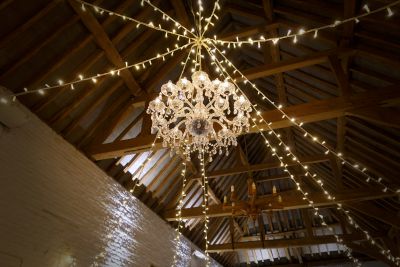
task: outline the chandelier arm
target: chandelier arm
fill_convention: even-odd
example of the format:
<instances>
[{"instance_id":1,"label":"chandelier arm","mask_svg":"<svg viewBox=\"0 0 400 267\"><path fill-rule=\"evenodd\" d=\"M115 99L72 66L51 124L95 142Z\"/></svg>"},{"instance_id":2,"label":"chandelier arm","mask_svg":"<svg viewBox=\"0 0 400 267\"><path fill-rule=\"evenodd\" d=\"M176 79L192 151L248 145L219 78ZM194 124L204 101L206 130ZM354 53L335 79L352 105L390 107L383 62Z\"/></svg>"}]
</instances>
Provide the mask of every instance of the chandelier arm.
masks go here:
<instances>
[{"instance_id":1,"label":"chandelier arm","mask_svg":"<svg viewBox=\"0 0 400 267\"><path fill-rule=\"evenodd\" d=\"M212 106L214 105L216 101L215 97L213 98L211 98L211 99L207 105L206 104L206 108L209 108L215 111L215 110ZM218 97L220 96L219 94Z\"/></svg>"},{"instance_id":2,"label":"chandelier arm","mask_svg":"<svg viewBox=\"0 0 400 267\"><path fill-rule=\"evenodd\" d=\"M140 25L147 27L154 30L163 32L166 34L170 34L176 36L177 36L178 40L180 39L178 38L185 38L191 40L193 40L197 38L195 36L191 37L168 30L165 29L160 26L162 25L155 26L152 22L148 23L138 20L134 18L117 13L113 11L96 5L82 0L74 0L82 4L82 6L88 6L92 7L95 11L96 12L104 12L111 16L116 16L122 18L123 20L127 20L131 21L135 23L139 26Z\"/></svg>"},{"instance_id":3,"label":"chandelier arm","mask_svg":"<svg viewBox=\"0 0 400 267\"><path fill-rule=\"evenodd\" d=\"M182 119L179 123L178 121L178 125L177 123L173 128L174 129L179 129L179 128L182 124L186 122L186 120Z\"/></svg>"},{"instance_id":4,"label":"chandelier arm","mask_svg":"<svg viewBox=\"0 0 400 267\"><path fill-rule=\"evenodd\" d=\"M152 3L151 2L150 0L142 0L142 2L144 2L148 4L149 5L154 8L154 10L158 11L159 12L164 16L174 22L175 24L178 28L182 28L187 32L192 35L192 36L195 40L197 37L193 32L181 24L181 23L174 19L165 12L163 11Z\"/></svg>"},{"instance_id":5,"label":"chandelier arm","mask_svg":"<svg viewBox=\"0 0 400 267\"><path fill-rule=\"evenodd\" d=\"M183 107L182 109L187 111L188 113L193 114L192 109L193 111L194 107L189 101L185 101L186 104L190 106L188 107Z\"/></svg>"}]
</instances>

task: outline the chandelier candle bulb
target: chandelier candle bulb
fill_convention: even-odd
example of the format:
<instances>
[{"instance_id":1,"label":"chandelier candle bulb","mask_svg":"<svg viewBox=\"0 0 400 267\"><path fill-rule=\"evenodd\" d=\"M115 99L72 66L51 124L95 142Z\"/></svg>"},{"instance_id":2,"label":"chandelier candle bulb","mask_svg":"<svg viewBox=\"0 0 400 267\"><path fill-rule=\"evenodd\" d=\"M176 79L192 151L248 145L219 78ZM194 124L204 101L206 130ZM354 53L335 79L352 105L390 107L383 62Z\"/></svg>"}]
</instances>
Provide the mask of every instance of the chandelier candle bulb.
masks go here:
<instances>
[{"instance_id":1,"label":"chandelier candle bulb","mask_svg":"<svg viewBox=\"0 0 400 267\"><path fill-rule=\"evenodd\" d=\"M192 82L186 78L182 78L175 84L170 81L162 86L160 94L156 99L150 102L147 113L151 115L152 123L152 128L157 132L157 136L161 137L163 146L170 147L177 153L181 153L183 148L185 154L189 159L192 152L204 150L206 154L214 155L218 153L220 154L224 151L228 154L228 147L237 145L237 136L249 130L249 126L250 112L252 111L251 104L242 96L238 96L235 91L235 86L230 82L217 79L211 81L206 73L202 71L195 71L192 76ZM184 145L184 140L188 140L188 145Z\"/></svg>"}]
</instances>

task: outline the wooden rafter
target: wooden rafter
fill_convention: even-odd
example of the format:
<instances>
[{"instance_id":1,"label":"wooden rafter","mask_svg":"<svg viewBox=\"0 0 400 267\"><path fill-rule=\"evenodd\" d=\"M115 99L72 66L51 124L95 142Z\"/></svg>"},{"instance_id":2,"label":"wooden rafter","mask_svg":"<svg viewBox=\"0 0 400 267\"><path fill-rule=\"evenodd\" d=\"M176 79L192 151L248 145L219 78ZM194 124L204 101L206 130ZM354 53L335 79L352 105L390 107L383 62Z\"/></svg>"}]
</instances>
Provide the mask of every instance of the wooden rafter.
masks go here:
<instances>
[{"instance_id":1,"label":"wooden rafter","mask_svg":"<svg viewBox=\"0 0 400 267\"><path fill-rule=\"evenodd\" d=\"M77 1L72 0L68 0L69 3L80 17L85 26L87 27L94 37L98 45L104 50L107 57L115 66L117 68L122 68L126 65L120 54L109 38L107 34L92 13L83 11ZM136 96L142 93L141 86L137 83L129 69L124 69L120 74L126 85L130 90L132 94Z\"/></svg>"},{"instance_id":2,"label":"wooden rafter","mask_svg":"<svg viewBox=\"0 0 400 267\"><path fill-rule=\"evenodd\" d=\"M364 189L349 190L336 194L336 200L327 200L323 193L310 193L308 197L314 201L316 207L331 206L337 203L349 203L384 198L395 196L395 193L385 193L379 190L368 188L362 188ZM285 210L309 208L309 204L304 200L301 194L296 191L289 191L280 193L283 201L281 204L274 196L269 195L260 197L257 201L258 204L263 205L265 210ZM232 210L228 208L224 208L223 205L210 205L208 213L209 217L223 217L232 216ZM182 218L186 219L199 217L203 215L201 207L194 207L196 208L182 209ZM163 217L169 221L177 220L176 210L169 210L164 212ZM240 206L242 204L239 200L236 206ZM242 216L245 214L238 214L235 216ZM399 218L397 222L400 222Z\"/></svg>"},{"instance_id":3,"label":"wooden rafter","mask_svg":"<svg viewBox=\"0 0 400 267\"><path fill-rule=\"evenodd\" d=\"M289 116L294 116L297 120L308 123L332 119L350 114L353 110L374 105L379 105L400 97L400 93L396 85L381 89L371 92L356 94L348 98L340 97L291 106L283 109ZM93 158L97 160L116 157L147 150L149 149L155 137L152 134L131 139L105 144L96 144L89 148L88 152ZM287 118L283 118L280 112L276 110L263 112L263 117L271 123L270 127L276 129L288 127L293 124ZM255 128L251 128L249 133L253 133L259 131ZM156 143L156 149L161 147L161 143ZM264 124L259 124L259 127L267 129Z\"/></svg>"},{"instance_id":4,"label":"wooden rafter","mask_svg":"<svg viewBox=\"0 0 400 267\"><path fill-rule=\"evenodd\" d=\"M285 239L267 240L263 242L259 241L241 242L235 243L235 249L232 249L231 243L210 245L208 252L213 253L228 252L236 250L261 249L271 248L275 248L300 247L314 245L332 243L336 243L336 238L332 235L328 235L324 236L316 236L312 238ZM344 235L340 235L338 236L347 243L365 240L364 236L360 234L346 234ZM381 233L376 233L372 236L378 237L384 235Z\"/></svg>"}]
</instances>

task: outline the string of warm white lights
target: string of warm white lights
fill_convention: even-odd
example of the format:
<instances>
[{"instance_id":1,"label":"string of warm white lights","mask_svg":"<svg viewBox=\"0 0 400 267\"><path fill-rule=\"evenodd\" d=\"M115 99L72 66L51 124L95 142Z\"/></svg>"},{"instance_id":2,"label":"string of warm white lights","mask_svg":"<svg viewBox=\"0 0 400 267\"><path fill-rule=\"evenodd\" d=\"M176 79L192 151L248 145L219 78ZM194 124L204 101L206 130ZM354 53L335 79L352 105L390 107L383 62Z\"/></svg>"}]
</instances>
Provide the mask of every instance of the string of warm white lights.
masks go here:
<instances>
[{"instance_id":1,"label":"string of warm white lights","mask_svg":"<svg viewBox=\"0 0 400 267\"><path fill-rule=\"evenodd\" d=\"M315 204L313 200L308 197L309 193L302 188L300 181L297 180L295 175L294 175L289 171L288 166L283 160L277 153L276 148L272 147L268 139L265 135L262 129L260 129L255 121L252 121L255 126L258 130L260 134L264 139L267 147L269 149L273 152L272 155L276 157L279 161L285 172L287 172L290 178L296 185L297 189L303 196L303 200L307 202L309 207L314 210L314 215L320 219L322 225L328 228L330 232L332 232L337 242L341 244L345 249L347 257L354 263L358 266L361 266L360 261L352 256L352 251L344 242L334 231L334 229L327 224L323 216L320 212L318 207ZM230 75L218 60L211 50L210 48L206 49L213 61L218 67L218 71L216 72L221 72L225 79L229 79L233 82L244 97L247 98L247 97L239 87L234 79ZM254 110L257 110L253 104Z\"/></svg>"},{"instance_id":2,"label":"string of warm white lights","mask_svg":"<svg viewBox=\"0 0 400 267\"><path fill-rule=\"evenodd\" d=\"M162 14L162 18L167 21L170 20L175 23L175 27L177 27L178 29L182 29L184 30L184 34L186 37L186 33L188 33L192 35L192 37L196 38L196 35L192 32L194 32L194 29L188 30L190 29L188 29L176 20L174 19L166 13L159 8L153 4L152 4L150 0L142 0L141 3L143 7L143 3L146 3L152 7L153 7L154 10Z\"/></svg>"},{"instance_id":3,"label":"string of warm white lights","mask_svg":"<svg viewBox=\"0 0 400 267\"><path fill-rule=\"evenodd\" d=\"M43 87L38 88L33 90L29 90L26 88L21 92L0 97L0 103L6 104L11 98L14 102L16 98L15 97L32 93L37 93L41 95L44 95L46 91L58 88L65 87L70 87L73 91L76 85L84 82L88 82L97 83L99 78L102 78L106 76L119 76L121 71L129 69L133 69L137 71L141 69L145 69L148 65L152 65L153 61L162 59L164 61L166 56L173 55L176 51L181 50L193 44L193 41L181 46L176 45L176 48L172 49L167 48L167 52L154 56L151 58L132 64L125 62L125 66L120 68L113 69L109 71L98 74L92 76L86 77L81 74L79 74L77 79L69 82L65 82L62 80L58 80L57 84L51 85L47 84Z\"/></svg>"},{"instance_id":4,"label":"string of warm white lights","mask_svg":"<svg viewBox=\"0 0 400 267\"><path fill-rule=\"evenodd\" d=\"M181 172L182 184L182 189L179 200L178 209L176 215L178 218L178 225L176 229L175 228L176 233L176 237L175 237L174 241L176 244L176 249L173 260L173 265L171 266L179 266L178 263L178 256L179 248L181 247L182 243L182 237L181 228L184 228L182 216L183 201L186 195L185 189L187 180L186 175L186 170L187 166L185 161L182 161L183 169Z\"/></svg>"},{"instance_id":5,"label":"string of warm white lights","mask_svg":"<svg viewBox=\"0 0 400 267\"><path fill-rule=\"evenodd\" d=\"M232 45L234 48L239 47L244 44L248 44L252 45L257 44L259 47L261 43L270 42L277 44L280 40L285 39L292 39L293 43L297 43L298 38L303 35L312 34L314 38L317 38L319 31L327 29L331 29L339 26L346 23L353 22L358 23L361 19L365 17L379 12L387 11L387 17L393 17L394 13L391 7L400 4L400 0L391 3L383 6L374 10L370 10L369 6L366 4L362 7L365 13L352 17L341 20L337 20L330 24L306 30L304 28L300 28L297 33L293 33L290 29L287 34L284 36L270 38L266 38L262 35L259 39L255 39L249 38L246 40L240 41L238 37L236 37L236 41L230 41L218 40L216 37L213 41L218 44L227 46L229 49Z\"/></svg>"},{"instance_id":6,"label":"string of warm white lights","mask_svg":"<svg viewBox=\"0 0 400 267\"><path fill-rule=\"evenodd\" d=\"M204 30L201 34L201 37L203 37L205 33L206 33L208 29L210 24L213 26L215 25L212 21L213 17L214 18L217 20L218 20L218 16L214 13L216 13L216 10L220 10L219 0L216 0L214 3L213 9L210 16L205 19L206 23L205 27L204 25Z\"/></svg>"},{"instance_id":7,"label":"string of warm white lights","mask_svg":"<svg viewBox=\"0 0 400 267\"><path fill-rule=\"evenodd\" d=\"M255 110L258 117L259 117L258 122L263 122L268 126L269 134L273 134L279 142L279 146L283 146L285 150L286 156L290 156L292 160L299 164L303 168L304 172L304 176L309 177L313 180L315 184L319 185L327 200L336 204L338 210L342 211L350 225L357 229L359 228L371 245L377 246L382 255L386 257L390 261L398 265L400 264L400 259L395 257L391 254L389 250L384 249L381 245L376 242L367 230L362 229L361 227L354 219L350 214L349 210L345 209L341 203L334 202L336 197L325 188L322 180L318 178L316 172L311 172L309 166L302 163L290 148L276 132L268 125L264 119L257 110L256 106L252 104L253 109ZM282 157L278 155L278 150L272 146L268 140L265 136L263 132L264 129L260 129L256 121L258 120L253 120L254 126L258 128L259 131L265 139L267 145L276 156L280 159L281 165L289 174L293 181L295 181L297 186L296 177L289 172L287 168L288 164L283 162ZM218 62L218 67L227 73L226 69L222 65L221 60L220 62L212 51L210 51L210 56L213 58L214 62ZM243 91L238 87L240 92L246 97ZM229 79L234 80L228 73L227 75ZM308 195L308 191L304 193Z\"/></svg>"},{"instance_id":8,"label":"string of warm white lights","mask_svg":"<svg viewBox=\"0 0 400 267\"><path fill-rule=\"evenodd\" d=\"M173 31L167 30L161 27L161 24L156 25L151 21L147 23L128 16L118 13L96 5L91 3L86 2L81 0L74 0L76 1L80 3L81 3L83 11L87 11L86 10L85 6L92 7L95 12L101 14L107 14L110 16L115 16L121 18L121 19L131 21L137 24L137 27L141 26L141 25L155 30L163 32L167 35L169 34L173 35L177 37L177 41L180 38L184 38L188 39L193 40L194 38L187 36L188 31L190 34L190 31L185 30L183 34L178 33L176 29L171 30ZM169 19L171 19L167 14L163 12L163 18L164 20ZM178 29L181 28L185 28L174 20L175 24L175 25ZM150 3L149 1L145 1L143 2ZM159 10L158 8L154 10ZM154 5L151 6L155 7Z\"/></svg>"},{"instance_id":9,"label":"string of warm white lights","mask_svg":"<svg viewBox=\"0 0 400 267\"><path fill-rule=\"evenodd\" d=\"M206 174L205 168L206 168L205 164L204 151L201 151L199 154L201 168L202 178L203 199L203 203L202 206L203 208L204 222L205 220L204 227L205 251L206 257L206 267L210 267L210 258L208 250L209 243L208 236L209 219L208 210L208 178Z\"/></svg>"},{"instance_id":10,"label":"string of warm white lights","mask_svg":"<svg viewBox=\"0 0 400 267\"><path fill-rule=\"evenodd\" d=\"M140 182L140 178L143 171L146 165L152 158L152 156L150 156L154 152L155 144L158 138L159 138L159 135L158 132L155 138L150 147L149 156L143 163L139 166L140 170L138 175L133 177L132 176L132 181L139 180L137 181L139 182L135 183L134 188L129 191L132 193L133 193L135 188ZM186 60L185 60L181 62L182 66L182 69L179 76L179 80L181 78L185 70L191 54L189 50ZM185 167L186 169L186 165L185 163Z\"/></svg>"},{"instance_id":11,"label":"string of warm white lights","mask_svg":"<svg viewBox=\"0 0 400 267\"><path fill-rule=\"evenodd\" d=\"M83 12L89 7L99 14L114 16L136 23L137 27L142 26L164 33L167 38L170 34L178 39L183 38L189 42L184 45L176 44L174 49L167 48L167 52L134 64L125 63L124 67L88 77L79 74L78 79L68 82L60 80L55 85L49 85L33 90L26 89L22 92L0 97L0 103L7 103L10 99L15 100L17 96L36 92L42 95L48 90L69 86L73 90L77 84L89 81L95 83L102 77L119 75L121 71L132 68L136 70L144 69L155 60L161 59L165 60L166 56L173 55L175 51L191 46L186 60L181 62L183 68L179 78L181 78L190 59L190 54L195 53L193 73L197 68L201 71L202 51L203 46L210 56L220 75L230 80L235 84L238 91L249 101L247 97L237 84L237 80L231 77L237 74L245 84L249 84L267 102L272 105L282 114L282 118L287 120L304 133L304 137L323 147L326 154L333 154L342 164L346 164L363 174L366 178L366 182L373 181L381 185L384 192L390 191L400 193L400 189L392 189L385 185L381 177L377 178L369 174L367 168L358 163L344 158L343 151L334 151L325 141L312 134L303 127L303 123L286 113L282 105L276 103L269 98L232 63L216 45L236 48L245 45L259 45L268 42L275 44L284 39L291 39L295 44L302 35L312 34L314 38L318 38L318 32L327 29L331 29L350 22L358 23L364 17L386 10L388 18L395 14L391 8L400 3L399 0L371 11L367 4L363 6L365 13L349 18L336 21L330 24L307 30L301 27L296 33L289 30L287 34L283 36L270 38L261 37L256 39L240 40L237 36L235 41L224 41L216 38L212 39L204 37L210 25L214 26L213 19L219 20L215 12L220 9L219 0L215 1L211 15L204 19L202 15L203 7L202 0L198 0L198 10L194 16L196 28L189 30L148 0L141 0L142 5L147 4L162 15L162 20L174 22L174 28L170 30L166 29L159 24L155 26L153 22L147 23L112 11L81 0L75 0L81 4ZM363 232L368 241L379 248L381 254L399 266L400 259L393 256L391 252L375 241L369 232L363 229L350 214L349 210L345 209L342 204L335 202L336 197L325 188L324 182L316 173L311 171L309 166L300 161L296 155L271 126L272 122L267 122L255 105L251 104L256 113L252 122L264 140L267 147L279 161L281 166L295 184L303 199L314 212L315 216L333 233L336 241L344 247L348 258L360 267L359 261L352 256L352 251L326 222L324 217L299 180L288 168L288 164L280 154L280 150L303 168L305 177L309 177L321 188L327 200L337 205L337 209L344 213L345 217L350 224ZM210 266L210 257L208 251L209 242L208 237L209 218L208 211L208 179L206 173L204 151L200 151L199 156L201 167L203 198L203 203L205 247L207 266ZM178 265L177 258L178 249L181 244L181 231L183 221L181 213L184 199L186 193L184 189L186 185L186 163L183 162L184 167L181 173L183 185L178 207L177 216L179 221L175 240L177 244L177 249L174 259L174 265ZM130 192L133 193L141 178L146 165L153 158L155 144L158 138L158 134L152 144L147 158L140 165L136 175L132 179L135 183ZM279 142L278 149L267 138L265 131L274 136ZM231 76L226 69L233 68L233 75ZM205 25L201 24L205 20Z\"/></svg>"},{"instance_id":12,"label":"string of warm white lights","mask_svg":"<svg viewBox=\"0 0 400 267\"><path fill-rule=\"evenodd\" d=\"M156 142L158 138L158 136L156 136L153 141L150 147L150 149L148 153L148 158L146 159L140 164L138 170L139 168L138 174L133 176L131 179L134 183L134 187L129 190L130 193L134 193L136 187L141 184L141 182L142 174L146 165L150 162L154 155L155 154L153 154L155 150L154 150Z\"/></svg>"},{"instance_id":13,"label":"string of warm white lights","mask_svg":"<svg viewBox=\"0 0 400 267\"><path fill-rule=\"evenodd\" d=\"M211 44L213 48L225 61L227 66L232 68L234 73L239 75L245 84L249 84L252 89L256 90L257 94L261 95L262 99L266 101L273 106L282 114L282 118L286 118L291 124L299 129L305 134L302 135L306 138L308 137L311 142L318 144L324 148L326 154L331 154L338 158L342 164L346 164L364 175L366 182L374 181L376 183L381 185L383 189L383 192L392 191L390 192L400 193L400 189L394 189L389 187L383 183L383 177L376 178L371 175L367 173L367 168L363 166L359 163L353 163L348 160L344 158L344 152L337 152L328 146L325 140L318 138L316 135L312 134L303 127L303 123L290 116L283 110L283 105L277 104L258 88L255 83L251 82L224 54L223 51L219 50L215 45ZM270 128L271 122L266 122L260 111L256 115L261 118L259 120L263 121L266 126Z\"/></svg>"}]
</instances>

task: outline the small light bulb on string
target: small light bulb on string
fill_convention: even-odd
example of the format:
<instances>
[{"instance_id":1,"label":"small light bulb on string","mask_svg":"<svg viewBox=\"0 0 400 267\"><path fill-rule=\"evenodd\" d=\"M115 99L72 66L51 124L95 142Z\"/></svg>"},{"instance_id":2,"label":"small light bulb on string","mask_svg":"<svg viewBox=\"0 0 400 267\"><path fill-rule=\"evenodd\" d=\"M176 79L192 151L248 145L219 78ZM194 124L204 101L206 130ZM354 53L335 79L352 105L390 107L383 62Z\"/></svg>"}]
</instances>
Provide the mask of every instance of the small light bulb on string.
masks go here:
<instances>
[{"instance_id":1,"label":"small light bulb on string","mask_svg":"<svg viewBox=\"0 0 400 267\"><path fill-rule=\"evenodd\" d=\"M0 103L4 104L8 104L8 101L5 97L1 97L0 99Z\"/></svg>"},{"instance_id":2,"label":"small light bulb on string","mask_svg":"<svg viewBox=\"0 0 400 267\"><path fill-rule=\"evenodd\" d=\"M394 13L390 7L388 7L387 10L387 15L388 17L392 17L394 14Z\"/></svg>"},{"instance_id":3,"label":"small light bulb on string","mask_svg":"<svg viewBox=\"0 0 400 267\"><path fill-rule=\"evenodd\" d=\"M370 13L370 9L368 5L366 4L361 8L364 10L368 13Z\"/></svg>"}]
</instances>

